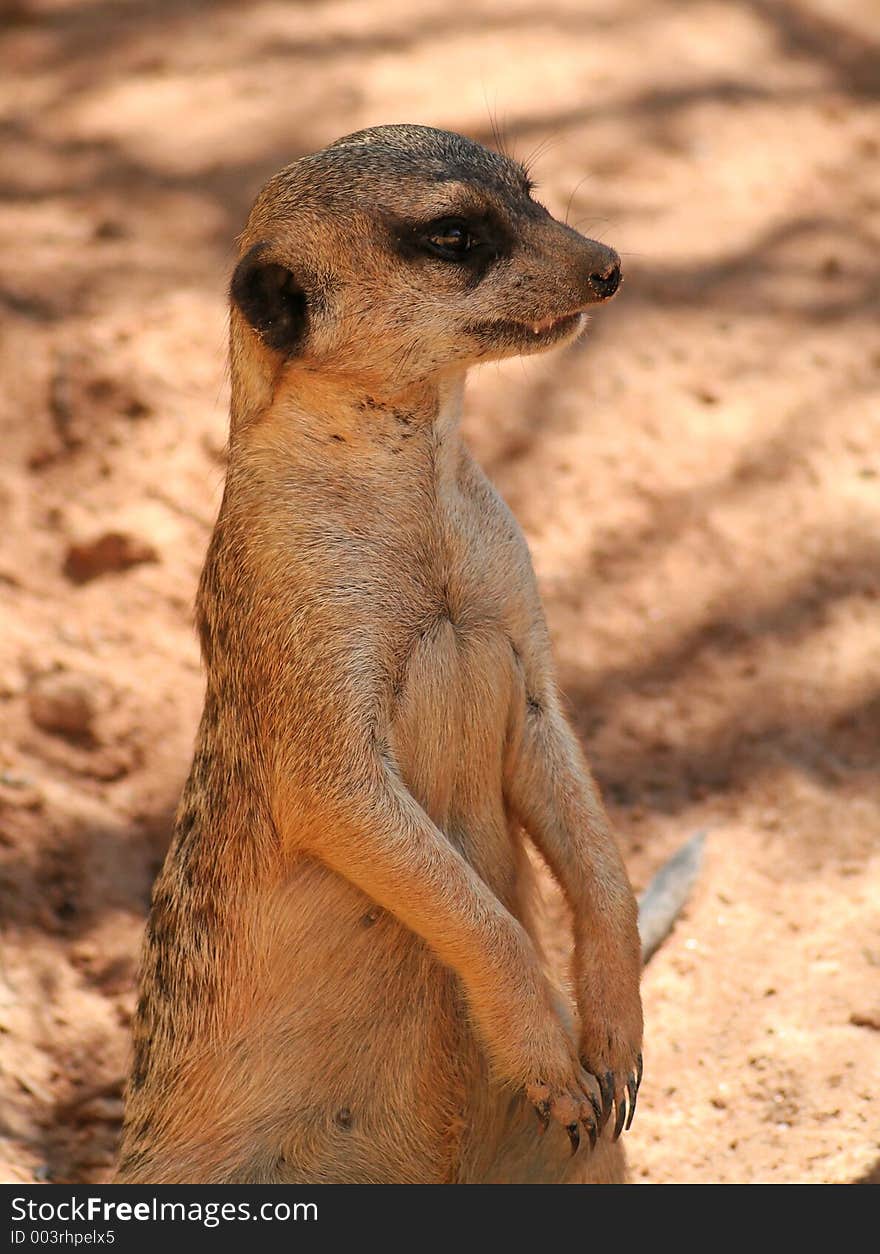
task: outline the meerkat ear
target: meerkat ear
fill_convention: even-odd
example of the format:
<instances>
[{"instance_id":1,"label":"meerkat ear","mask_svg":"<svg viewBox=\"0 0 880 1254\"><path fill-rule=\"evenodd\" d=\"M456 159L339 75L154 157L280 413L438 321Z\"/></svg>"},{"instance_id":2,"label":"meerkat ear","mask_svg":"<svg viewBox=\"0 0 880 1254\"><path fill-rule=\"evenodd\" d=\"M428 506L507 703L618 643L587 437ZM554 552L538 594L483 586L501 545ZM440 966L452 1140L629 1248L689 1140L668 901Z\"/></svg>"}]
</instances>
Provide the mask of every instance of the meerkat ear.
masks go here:
<instances>
[{"instance_id":1,"label":"meerkat ear","mask_svg":"<svg viewBox=\"0 0 880 1254\"><path fill-rule=\"evenodd\" d=\"M288 355L294 354L305 337L307 328L307 299L305 291L292 271L282 265L260 259L267 245L260 242L251 248L238 263L231 281L230 296L246 319L270 348Z\"/></svg>"}]
</instances>

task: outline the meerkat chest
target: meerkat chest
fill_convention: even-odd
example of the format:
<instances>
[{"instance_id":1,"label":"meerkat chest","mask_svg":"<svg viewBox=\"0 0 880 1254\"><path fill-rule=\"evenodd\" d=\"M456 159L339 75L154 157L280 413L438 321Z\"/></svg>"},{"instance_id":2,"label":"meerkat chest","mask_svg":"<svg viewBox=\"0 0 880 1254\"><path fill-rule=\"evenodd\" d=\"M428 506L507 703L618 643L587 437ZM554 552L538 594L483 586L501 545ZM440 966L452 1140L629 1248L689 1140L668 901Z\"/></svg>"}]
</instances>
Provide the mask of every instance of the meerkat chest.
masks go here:
<instances>
[{"instance_id":1,"label":"meerkat chest","mask_svg":"<svg viewBox=\"0 0 880 1254\"><path fill-rule=\"evenodd\" d=\"M506 756L525 701L524 680L515 639L518 606L523 597L520 575L502 548L496 548L487 534L457 537L411 641L396 686L392 732L396 756L411 791L440 825L503 821L502 781Z\"/></svg>"}]
</instances>

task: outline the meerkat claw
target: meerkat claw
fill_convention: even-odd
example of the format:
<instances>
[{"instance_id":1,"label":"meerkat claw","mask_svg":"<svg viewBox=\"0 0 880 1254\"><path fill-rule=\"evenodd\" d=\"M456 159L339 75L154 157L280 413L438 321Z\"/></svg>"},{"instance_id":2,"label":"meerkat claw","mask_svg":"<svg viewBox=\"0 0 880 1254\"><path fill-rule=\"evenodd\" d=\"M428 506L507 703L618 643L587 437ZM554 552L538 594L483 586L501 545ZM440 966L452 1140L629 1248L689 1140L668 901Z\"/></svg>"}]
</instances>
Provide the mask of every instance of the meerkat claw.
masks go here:
<instances>
[{"instance_id":1,"label":"meerkat claw","mask_svg":"<svg viewBox=\"0 0 880 1254\"><path fill-rule=\"evenodd\" d=\"M576 1154L580 1144L580 1135L577 1123L574 1123L567 1126L566 1129L570 1139L572 1147L572 1155Z\"/></svg>"},{"instance_id":2,"label":"meerkat claw","mask_svg":"<svg viewBox=\"0 0 880 1254\"><path fill-rule=\"evenodd\" d=\"M588 1096L595 1118L596 1129L601 1131L603 1124L603 1109L601 1104L594 1094L589 1093Z\"/></svg>"},{"instance_id":3,"label":"meerkat claw","mask_svg":"<svg viewBox=\"0 0 880 1254\"><path fill-rule=\"evenodd\" d=\"M596 1077L601 1092L603 1109L600 1125L600 1131L604 1131L612 1112L614 1100L614 1078L612 1072L607 1071L602 1075Z\"/></svg>"},{"instance_id":4,"label":"meerkat claw","mask_svg":"<svg viewBox=\"0 0 880 1254\"><path fill-rule=\"evenodd\" d=\"M621 1096L617 1101L617 1116L614 1129L613 1138L616 1141L620 1136L624 1128L627 1114L627 1106L625 1097Z\"/></svg>"},{"instance_id":5,"label":"meerkat claw","mask_svg":"<svg viewBox=\"0 0 880 1254\"><path fill-rule=\"evenodd\" d=\"M631 1075L627 1082L628 1113L624 1130L629 1131L632 1124L636 1108L638 1088L637 1080L635 1075Z\"/></svg>"}]
</instances>

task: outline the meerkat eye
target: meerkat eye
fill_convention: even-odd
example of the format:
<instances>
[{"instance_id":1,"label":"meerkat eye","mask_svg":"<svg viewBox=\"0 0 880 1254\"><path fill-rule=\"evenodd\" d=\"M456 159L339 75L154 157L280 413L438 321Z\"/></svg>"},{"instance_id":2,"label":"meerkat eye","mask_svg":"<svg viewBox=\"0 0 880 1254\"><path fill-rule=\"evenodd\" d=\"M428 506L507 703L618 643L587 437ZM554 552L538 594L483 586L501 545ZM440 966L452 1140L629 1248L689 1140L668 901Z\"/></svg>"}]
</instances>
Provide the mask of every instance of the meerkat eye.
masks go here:
<instances>
[{"instance_id":1,"label":"meerkat eye","mask_svg":"<svg viewBox=\"0 0 880 1254\"><path fill-rule=\"evenodd\" d=\"M466 222L460 219L445 219L431 224L424 233L425 243L429 250L443 259L455 261L464 259L478 242Z\"/></svg>"}]
</instances>

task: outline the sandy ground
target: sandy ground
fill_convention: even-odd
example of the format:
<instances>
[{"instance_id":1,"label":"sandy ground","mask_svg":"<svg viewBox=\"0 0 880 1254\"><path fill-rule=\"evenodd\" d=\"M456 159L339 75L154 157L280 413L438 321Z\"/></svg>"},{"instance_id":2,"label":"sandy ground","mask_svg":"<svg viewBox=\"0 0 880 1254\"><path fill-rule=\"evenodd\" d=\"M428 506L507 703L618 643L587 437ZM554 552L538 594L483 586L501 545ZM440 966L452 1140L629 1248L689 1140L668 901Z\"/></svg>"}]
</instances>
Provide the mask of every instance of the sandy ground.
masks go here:
<instances>
[{"instance_id":1,"label":"sandy ground","mask_svg":"<svg viewBox=\"0 0 880 1254\"><path fill-rule=\"evenodd\" d=\"M873 0L553 0L283 3L23 0L2 5L0 216L0 424L0 911L0 1173L5 1180L102 1181L111 1173L143 916L188 762L203 689L190 607L222 480L226 409L224 295L235 235L262 180L282 164L340 134L380 121L423 121L491 140L493 113L517 156L530 156L545 204L623 252L626 285L582 344L540 360L483 369L469 388L470 440L523 524L534 552L570 710L600 779L637 887L694 830L709 831L705 870L687 912L646 973L646 1079L629 1145L635 1181L855 1182L878 1178L880 993L880 630L880 14Z\"/></svg>"}]
</instances>

